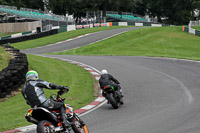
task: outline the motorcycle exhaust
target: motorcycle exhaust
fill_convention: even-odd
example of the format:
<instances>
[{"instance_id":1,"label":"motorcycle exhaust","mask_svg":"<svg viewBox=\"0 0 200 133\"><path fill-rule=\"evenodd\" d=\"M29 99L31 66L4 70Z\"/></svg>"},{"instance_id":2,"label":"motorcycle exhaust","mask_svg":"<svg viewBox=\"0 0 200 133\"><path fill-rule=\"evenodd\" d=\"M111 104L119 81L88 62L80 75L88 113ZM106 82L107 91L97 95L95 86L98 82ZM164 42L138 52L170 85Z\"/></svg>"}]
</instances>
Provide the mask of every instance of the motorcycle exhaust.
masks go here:
<instances>
[{"instance_id":1,"label":"motorcycle exhaust","mask_svg":"<svg viewBox=\"0 0 200 133\"><path fill-rule=\"evenodd\" d=\"M64 128L60 126L61 127L58 127L54 128L54 132L64 131L63 130ZM65 133L70 133L71 129L71 127L67 129L66 129Z\"/></svg>"},{"instance_id":2,"label":"motorcycle exhaust","mask_svg":"<svg viewBox=\"0 0 200 133\"><path fill-rule=\"evenodd\" d=\"M33 118L34 117L26 116L27 121L30 122L35 123L33 124L38 124L39 121Z\"/></svg>"},{"instance_id":3,"label":"motorcycle exhaust","mask_svg":"<svg viewBox=\"0 0 200 133\"><path fill-rule=\"evenodd\" d=\"M56 132L64 130L63 129L63 127L56 127L54 130Z\"/></svg>"}]
</instances>

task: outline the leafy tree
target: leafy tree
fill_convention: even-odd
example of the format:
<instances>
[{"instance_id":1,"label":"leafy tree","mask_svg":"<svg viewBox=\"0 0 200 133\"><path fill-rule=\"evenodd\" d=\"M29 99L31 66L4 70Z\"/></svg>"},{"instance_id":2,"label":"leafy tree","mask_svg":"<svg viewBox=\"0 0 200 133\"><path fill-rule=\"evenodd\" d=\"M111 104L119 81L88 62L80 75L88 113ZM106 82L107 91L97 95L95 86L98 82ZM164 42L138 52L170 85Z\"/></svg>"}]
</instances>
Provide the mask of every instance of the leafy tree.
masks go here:
<instances>
[{"instance_id":1,"label":"leafy tree","mask_svg":"<svg viewBox=\"0 0 200 133\"><path fill-rule=\"evenodd\" d=\"M189 7L190 5L190 10L192 14L192 18L194 21L195 17L195 11L200 11L200 1L198 0L188 0L190 4ZM200 15L199 16L200 18Z\"/></svg>"},{"instance_id":2,"label":"leafy tree","mask_svg":"<svg viewBox=\"0 0 200 133\"><path fill-rule=\"evenodd\" d=\"M145 16L143 15L148 15L152 17L157 17L159 22L161 22L161 18L168 18L168 23L173 24L187 24L190 20L194 20L196 16L195 17L195 12L196 10L200 10L200 0L49 0L48 10L50 10L55 14L61 15L65 15L67 13L72 14L76 17L77 21L81 17L86 15L86 11L97 11L102 10L105 17L106 11L108 11L127 12L129 12L140 15ZM39 9L44 10L44 5L43 0L0 0L0 4L4 5L17 6L18 8L23 7L34 9Z\"/></svg>"},{"instance_id":3,"label":"leafy tree","mask_svg":"<svg viewBox=\"0 0 200 133\"><path fill-rule=\"evenodd\" d=\"M67 10L67 0L49 0L49 9L53 11L53 13L60 15L65 15Z\"/></svg>"},{"instance_id":4,"label":"leafy tree","mask_svg":"<svg viewBox=\"0 0 200 133\"><path fill-rule=\"evenodd\" d=\"M0 0L0 5L8 5L8 3L4 0Z\"/></svg>"},{"instance_id":5,"label":"leafy tree","mask_svg":"<svg viewBox=\"0 0 200 133\"><path fill-rule=\"evenodd\" d=\"M41 9L39 10L44 10L44 5L43 0L21 0L19 1L23 1L22 2L25 6L26 8L35 9L39 9L37 10ZM16 0L16 3L20 2L18 1L20 0Z\"/></svg>"}]
</instances>

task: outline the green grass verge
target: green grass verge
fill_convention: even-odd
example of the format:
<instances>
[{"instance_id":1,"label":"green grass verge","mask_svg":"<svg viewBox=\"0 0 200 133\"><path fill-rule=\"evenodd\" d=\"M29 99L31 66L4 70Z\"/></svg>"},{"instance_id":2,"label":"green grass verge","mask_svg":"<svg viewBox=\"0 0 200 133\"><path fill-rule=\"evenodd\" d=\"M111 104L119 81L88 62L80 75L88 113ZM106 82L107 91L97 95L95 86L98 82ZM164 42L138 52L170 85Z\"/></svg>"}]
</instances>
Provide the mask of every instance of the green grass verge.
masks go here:
<instances>
[{"instance_id":1,"label":"green grass verge","mask_svg":"<svg viewBox=\"0 0 200 133\"><path fill-rule=\"evenodd\" d=\"M57 42L63 41L69 39L82 35L89 33L97 32L107 30L113 29L126 28L123 26L113 26L109 27L99 27L84 29L77 30L66 32L64 32L57 34L46 37L41 38L29 41L26 41L18 43L10 44L16 48L21 49L36 48L34 47L44 46L49 44L53 44Z\"/></svg>"},{"instance_id":2,"label":"green grass verge","mask_svg":"<svg viewBox=\"0 0 200 133\"><path fill-rule=\"evenodd\" d=\"M196 60L200 60L200 53L199 55L200 47L199 43L200 41L200 37L195 36L181 31L181 27L162 27L158 28L147 28L143 29L133 30L105 40L89 45L79 48L62 52L54 53L52 54L58 54L81 55L116 55L137 56L153 56L164 57L183 58Z\"/></svg>"},{"instance_id":3,"label":"green grass verge","mask_svg":"<svg viewBox=\"0 0 200 133\"><path fill-rule=\"evenodd\" d=\"M7 67L11 57L9 53L5 51L1 46L0 48L0 71L5 68Z\"/></svg>"},{"instance_id":4,"label":"green grass verge","mask_svg":"<svg viewBox=\"0 0 200 133\"><path fill-rule=\"evenodd\" d=\"M31 69L35 70L39 73L39 77L47 81L61 85L66 85L70 87L70 91L62 97L66 97L66 101L64 101L74 107L74 111L75 110L86 105L94 100L94 95L93 82L92 75L87 71L84 69L80 67L63 61L36 56L32 55L28 55L28 60L31 67ZM25 120L24 115L28 110L30 108L26 103L21 93L17 95L13 97L12 97L5 101L0 103L0 132L5 130L12 129L23 126L31 124L32 123L29 123ZM52 90L44 89L46 97L49 98L50 94L57 94L55 93L59 90Z\"/></svg>"},{"instance_id":5,"label":"green grass verge","mask_svg":"<svg viewBox=\"0 0 200 133\"><path fill-rule=\"evenodd\" d=\"M200 26L192 26L192 28L200 31Z\"/></svg>"},{"instance_id":6,"label":"green grass verge","mask_svg":"<svg viewBox=\"0 0 200 133\"><path fill-rule=\"evenodd\" d=\"M0 33L0 37L8 36L11 35L16 33Z\"/></svg>"}]
</instances>

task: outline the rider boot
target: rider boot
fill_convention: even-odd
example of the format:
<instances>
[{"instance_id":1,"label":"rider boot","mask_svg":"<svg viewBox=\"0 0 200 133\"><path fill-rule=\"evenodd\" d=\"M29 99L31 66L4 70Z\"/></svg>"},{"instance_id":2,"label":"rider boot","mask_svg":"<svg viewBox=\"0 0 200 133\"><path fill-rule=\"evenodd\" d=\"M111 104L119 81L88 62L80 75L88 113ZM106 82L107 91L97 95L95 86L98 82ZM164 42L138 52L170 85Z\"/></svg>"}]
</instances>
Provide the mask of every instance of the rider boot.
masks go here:
<instances>
[{"instance_id":1,"label":"rider boot","mask_svg":"<svg viewBox=\"0 0 200 133\"><path fill-rule=\"evenodd\" d=\"M124 97L121 91L119 89L118 94L118 95L121 99L122 98Z\"/></svg>"},{"instance_id":2,"label":"rider boot","mask_svg":"<svg viewBox=\"0 0 200 133\"><path fill-rule=\"evenodd\" d=\"M70 124L65 115L66 113L66 109L63 107L61 107L61 115L60 113L61 117L61 120L62 118L64 128L69 128L70 126Z\"/></svg>"},{"instance_id":3,"label":"rider boot","mask_svg":"<svg viewBox=\"0 0 200 133\"><path fill-rule=\"evenodd\" d=\"M119 89L116 91L118 96L119 96L120 99L124 97L121 91L121 88L119 91Z\"/></svg>"},{"instance_id":4,"label":"rider boot","mask_svg":"<svg viewBox=\"0 0 200 133\"><path fill-rule=\"evenodd\" d=\"M121 106L122 105L124 104L123 99L120 101Z\"/></svg>"},{"instance_id":5,"label":"rider boot","mask_svg":"<svg viewBox=\"0 0 200 133\"><path fill-rule=\"evenodd\" d=\"M123 99L124 96L123 96L121 87L118 85L118 94L120 98L120 104L123 105L124 104Z\"/></svg>"},{"instance_id":6,"label":"rider boot","mask_svg":"<svg viewBox=\"0 0 200 133\"><path fill-rule=\"evenodd\" d=\"M120 93L120 98L124 97L122 93L122 90L120 85L118 85L119 95Z\"/></svg>"},{"instance_id":7,"label":"rider boot","mask_svg":"<svg viewBox=\"0 0 200 133\"><path fill-rule=\"evenodd\" d=\"M124 104L123 99L124 96L123 95L121 89L120 90L120 100L121 98L120 102L122 106Z\"/></svg>"},{"instance_id":8,"label":"rider boot","mask_svg":"<svg viewBox=\"0 0 200 133\"><path fill-rule=\"evenodd\" d=\"M120 98L124 97L122 93L121 86L119 84L115 84L117 85L114 85L115 90L117 93L117 94Z\"/></svg>"}]
</instances>

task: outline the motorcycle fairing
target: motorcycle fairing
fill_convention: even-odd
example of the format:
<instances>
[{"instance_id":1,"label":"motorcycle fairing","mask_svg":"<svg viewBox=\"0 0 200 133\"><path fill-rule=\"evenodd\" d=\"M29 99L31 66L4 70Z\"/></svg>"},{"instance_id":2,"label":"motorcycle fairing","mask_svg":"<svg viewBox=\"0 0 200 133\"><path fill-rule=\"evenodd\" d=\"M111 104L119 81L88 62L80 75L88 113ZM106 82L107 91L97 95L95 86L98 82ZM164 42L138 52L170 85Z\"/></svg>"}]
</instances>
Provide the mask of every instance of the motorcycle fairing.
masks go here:
<instances>
[{"instance_id":1,"label":"motorcycle fairing","mask_svg":"<svg viewBox=\"0 0 200 133\"><path fill-rule=\"evenodd\" d=\"M41 107L35 107L37 108L33 108L32 117L39 121L43 120L47 120L52 121L57 123L58 121L58 119L55 113L50 111L45 108Z\"/></svg>"}]
</instances>

